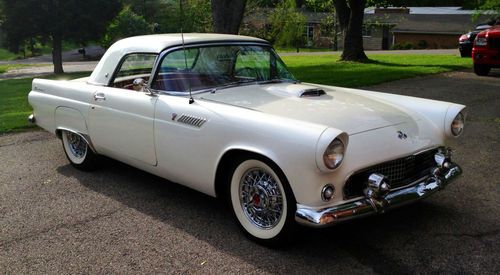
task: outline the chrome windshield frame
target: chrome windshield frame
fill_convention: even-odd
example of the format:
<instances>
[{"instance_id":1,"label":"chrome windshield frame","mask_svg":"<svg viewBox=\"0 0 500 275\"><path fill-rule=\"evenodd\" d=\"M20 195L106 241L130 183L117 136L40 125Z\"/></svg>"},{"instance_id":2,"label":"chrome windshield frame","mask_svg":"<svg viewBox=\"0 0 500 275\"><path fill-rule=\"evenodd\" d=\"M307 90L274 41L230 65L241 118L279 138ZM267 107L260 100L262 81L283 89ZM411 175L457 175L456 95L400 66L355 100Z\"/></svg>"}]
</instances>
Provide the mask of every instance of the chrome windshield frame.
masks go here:
<instances>
[{"instance_id":1,"label":"chrome windshield frame","mask_svg":"<svg viewBox=\"0 0 500 275\"><path fill-rule=\"evenodd\" d=\"M154 64L154 68L150 77L147 84L150 89L160 94L165 94L175 96L189 96L189 91L171 91L159 90L152 88L152 84L156 79L160 70L161 64L166 56L167 55L175 51L182 50L184 45L176 45L177 46L172 46L165 49L159 54ZM258 46L269 49L270 52L276 56L276 58L280 60L289 72L288 68L281 58L274 49L271 44L264 42L253 42L239 41L235 40L235 41L219 41L204 43L189 43L185 45L184 44L185 49L205 47L216 46ZM191 91L191 94L200 94L209 92L219 89L217 87L203 89ZM243 85L255 84L259 84L257 81L255 82L246 82L240 83Z\"/></svg>"}]
</instances>

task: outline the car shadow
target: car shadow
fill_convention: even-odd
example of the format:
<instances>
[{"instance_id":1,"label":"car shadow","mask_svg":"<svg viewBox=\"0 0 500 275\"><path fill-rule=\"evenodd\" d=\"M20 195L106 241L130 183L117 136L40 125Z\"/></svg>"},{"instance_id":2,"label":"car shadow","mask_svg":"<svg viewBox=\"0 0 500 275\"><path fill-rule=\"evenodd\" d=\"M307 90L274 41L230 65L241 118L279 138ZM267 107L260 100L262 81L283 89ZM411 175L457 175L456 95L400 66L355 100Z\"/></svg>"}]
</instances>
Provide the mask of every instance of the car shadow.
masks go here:
<instances>
[{"instance_id":1,"label":"car shadow","mask_svg":"<svg viewBox=\"0 0 500 275\"><path fill-rule=\"evenodd\" d=\"M367 218L324 229L301 228L294 243L279 249L266 248L246 239L232 218L232 212L223 203L216 199L113 160L106 160L106 167L91 174L79 171L69 165L58 167L58 172L64 176L76 178L82 185L162 222L179 229L198 239L208 243L214 247L239 258L259 269L274 273L279 258L279 273L297 273L297 267L306 265L319 272L328 272L332 270L348 272L351 264L360 264L376 272L410 273L412 269L383 248L380 244L388 244L404 250L408 245L417 247L421 232L427 232L434 221L455 215L454 211L445 207L428 202L423 202L389 212L384 215Z\"/></svg>"},{"instance_id":2,"label":"car shadow","mask_svg":"<svg viewBox=\"0 0 500 275\"><path fill-rule=\"evenodd\" d=\"M492 68L487 76L492 77L500 77L500 68Z\"/></svg>"}]
</instances>

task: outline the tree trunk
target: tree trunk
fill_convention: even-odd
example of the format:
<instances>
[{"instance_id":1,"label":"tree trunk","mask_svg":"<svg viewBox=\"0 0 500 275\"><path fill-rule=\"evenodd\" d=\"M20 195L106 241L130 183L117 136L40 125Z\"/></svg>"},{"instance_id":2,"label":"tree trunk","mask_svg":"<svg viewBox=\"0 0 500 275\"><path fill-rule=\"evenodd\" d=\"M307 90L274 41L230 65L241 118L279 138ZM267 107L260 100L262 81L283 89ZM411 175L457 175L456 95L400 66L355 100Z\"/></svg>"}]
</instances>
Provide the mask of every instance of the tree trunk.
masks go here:
<instances>
[{"instance_id":1,"label":"tree trunk","mask_svg":"<svg viewBox=\"0 0 500 275\"><path fill-rule=\"evenodd\" d=\"M364 10L366 4L366 0L333 0L335 10L339 25L344 34L344 47L341 60L348 61L366 61L368 59L364 52L363 45L362 28L363 24Z\"/></svg>"},{"instance_id":2,"label":"tree trunk","mask_svg":"<svg viewBox=\"0 0 500 275\"><path fill-rule=\"evenodd\" d=\"M61 35L57 34L53 34L52 37L52 57L54 68L54 73L56 74L60 74L64 73L63 69L62 58L62 40Z\"/></svg>"},{"instance_id":3,"label":"tree trunk","mask_svg":"<svg viewBox=\"0 0 500 275\"><path fill-rule=\"evenodd\" d=\"M349 7L347 4L346 0L334 0L333 3L335 7L335 11L338 23L340 26L341 31L345 31L347 29L349 22L350 14L351 12Z\"/></svg>"},{"instance_id":4,"label":"tree trunk","mask_svg":"<svg viewBox=\"0 0 500 275\"><path fill-rule=\"evenodd\" d=\"M349 23L346 32L344 40L344 49L342 54L341 59L347 61L365 61L368 59L364 51L363 47L362 26L363 28L364 7L365 9L366 0L347 0L350 8L350 14Z\"/></svg>"},{"instance_id":5,"label":"tree trunk","mask_svg":"<svg viewBox=\"0 0 500 275\"><path fill-rule=\"evenodd\" d=\"M240 25L242 21L243 16L246 4L246 0L211 0L212 13L213 17L214 27L214 33L238 34Z\"/></svg>"}]
</instances>

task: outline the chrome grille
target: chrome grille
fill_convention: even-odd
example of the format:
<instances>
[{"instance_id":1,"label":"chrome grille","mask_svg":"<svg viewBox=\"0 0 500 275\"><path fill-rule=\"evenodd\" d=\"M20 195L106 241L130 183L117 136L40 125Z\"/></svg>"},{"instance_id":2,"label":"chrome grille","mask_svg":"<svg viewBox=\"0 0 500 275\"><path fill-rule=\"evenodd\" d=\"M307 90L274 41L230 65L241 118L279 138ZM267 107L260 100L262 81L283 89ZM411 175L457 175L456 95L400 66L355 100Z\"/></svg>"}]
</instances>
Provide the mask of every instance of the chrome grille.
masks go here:
<instances>
[{"instance_id":1,"label":"chrome grille","mask_svg":"<svg viewBox=\"0 0 500 275\"><path fill-rule=\"evenodd\" d=\"M344 193L346 198L351 198L361 196L363 195L363 190L370 174L375 173L379 173L387 177L391 189L401 187L409 184L429 174L431 168L435 167L434 155L437 151L437 148L417 154L405 157L386 162L372 166L357 172L350 176L344 187Z\"/></svg>"}]
</instances>

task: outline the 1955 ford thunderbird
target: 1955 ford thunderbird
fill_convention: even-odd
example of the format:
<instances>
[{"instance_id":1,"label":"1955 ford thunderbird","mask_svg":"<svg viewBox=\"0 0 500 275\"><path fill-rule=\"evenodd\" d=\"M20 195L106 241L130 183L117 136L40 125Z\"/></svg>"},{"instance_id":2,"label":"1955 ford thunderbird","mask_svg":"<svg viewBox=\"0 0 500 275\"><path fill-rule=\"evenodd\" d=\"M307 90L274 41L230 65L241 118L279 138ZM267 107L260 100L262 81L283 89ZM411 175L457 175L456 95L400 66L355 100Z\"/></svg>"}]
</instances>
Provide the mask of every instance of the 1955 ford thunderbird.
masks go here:
<instances>
[{"instance_id":1,"label":"1955 ford thunderbird","mask_svg":"<svg viewBox=\"0 0 500 275\"><path fill-rule=\"evenodd\" d=\"M248 237L265 244L280 243L291 237L297 224L315 227L329 226L343 221L374 214L424 198L440 190L463 171L451 158L451 150L443 145L447 138L455 138L462 133L466 114L464 105L405 96L305 83L294 78L268 42L253 37L213 34L185 34L183 40L180 34L132 37L119 41L109 48L90 77L68 81L35 79L28 97L34 111L29 120L59 137L69 162L78 169L91 170L97 167L99 155L106 156L210 195L224 198L233 209L236 220Z\"/></svg>"}]
</instances>

